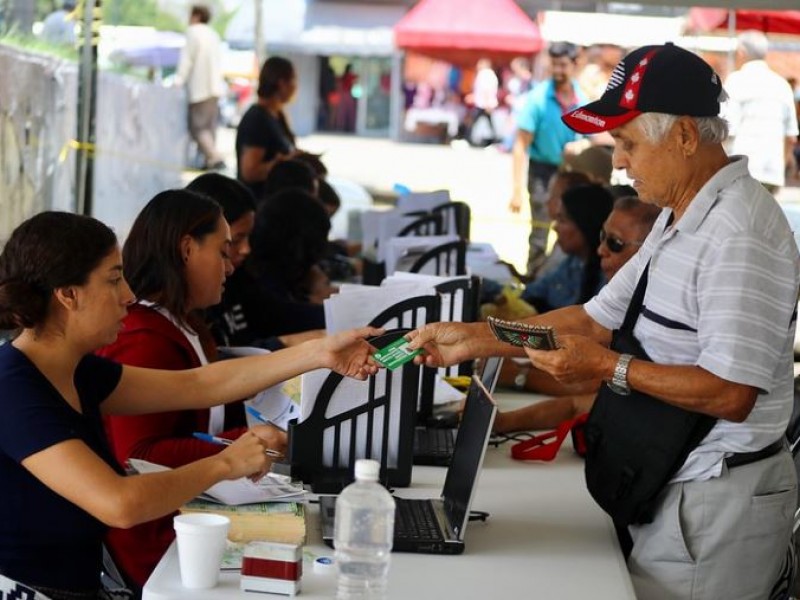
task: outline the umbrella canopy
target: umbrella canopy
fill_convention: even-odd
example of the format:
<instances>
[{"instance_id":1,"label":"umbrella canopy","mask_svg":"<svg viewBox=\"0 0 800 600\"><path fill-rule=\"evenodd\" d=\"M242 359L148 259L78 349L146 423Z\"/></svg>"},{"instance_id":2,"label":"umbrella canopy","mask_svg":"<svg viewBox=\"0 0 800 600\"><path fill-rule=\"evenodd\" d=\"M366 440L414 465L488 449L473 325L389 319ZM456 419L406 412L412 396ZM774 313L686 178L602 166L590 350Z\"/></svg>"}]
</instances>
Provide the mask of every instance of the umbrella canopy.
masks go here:
<instances>
[{"instance_id":1,"label":"umbrella canopy","mask_svg":"<svg viewBox=\"0 0 800 600\"><path fill-rule=\"evenodd\" d=\"M800 35L800 10L734 10L735 26L737 31L756 30L766 33ZM688 23L688 30L698 32L704 32L716 29L728 29L729 11L724 9L693 8L689 10Z\"/></svg>"},{"instance_id":2,"label":"umbrella canopy","mask_svg":"<svg viewBox=\"0 0 800 600\"><path fill-rule=\"evenodd\" d=\"M543 41L537 25L511 0L422 0L394 26L395 41L398 47L457 63L470 63L483 56L506 59L521 55L531 55L543 48Z\"/></svg>"},{"instance_id":3,"label":"umbrella canopy","mask_svg":"<svg viewBox=\"0 0 800 600\"><path fill-rule=\"evenodd\" d=\"M110 54L110 59L115 62L132 66L162 68L168 68L177 66L182 48L185 44L185 36L179 33L164 31L153 31L142 34L138 39L125 40L117 43Z\"/></svg>"}]
</instances>

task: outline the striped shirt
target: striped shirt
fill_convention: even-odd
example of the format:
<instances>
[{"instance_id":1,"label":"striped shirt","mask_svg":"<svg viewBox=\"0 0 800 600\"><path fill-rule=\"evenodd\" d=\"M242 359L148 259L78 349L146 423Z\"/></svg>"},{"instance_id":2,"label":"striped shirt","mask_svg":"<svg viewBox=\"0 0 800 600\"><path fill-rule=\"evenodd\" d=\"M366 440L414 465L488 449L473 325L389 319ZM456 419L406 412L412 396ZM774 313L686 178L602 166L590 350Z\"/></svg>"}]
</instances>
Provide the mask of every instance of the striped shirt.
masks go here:
<instances>
[{"instance_id":1,"label":"striped shirt","mask_svg":"<svg viewBox=\"0 0 800 600\"><path fill-rule=\"evenodd\" d=\"M671 210L664 209L641 249L585 308L590 317L607 329L619 328L639 277L650 259L649 279L642 312L633 332L654 363L667 365L696 365L728 381L751 386L760 390L753 410L742 424L720 419L674 477L673 481L703 480L721 475L723 459L731 453L757 451L775 441L785 432L793 404L793 343L799 279L797 247L789 226L777 202L749 175L746 157L733 157L730 163L714 175L697 194L678 223L667 225Z\"/></svg>"}]
</instances>

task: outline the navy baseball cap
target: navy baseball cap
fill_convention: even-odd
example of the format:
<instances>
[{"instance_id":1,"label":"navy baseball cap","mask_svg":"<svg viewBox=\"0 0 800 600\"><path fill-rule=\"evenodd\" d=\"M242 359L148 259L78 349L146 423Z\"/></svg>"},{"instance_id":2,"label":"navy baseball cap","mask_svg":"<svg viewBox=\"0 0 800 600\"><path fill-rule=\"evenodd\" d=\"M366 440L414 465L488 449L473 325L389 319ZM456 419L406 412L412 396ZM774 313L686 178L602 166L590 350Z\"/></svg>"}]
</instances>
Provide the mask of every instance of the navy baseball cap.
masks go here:
<instances>
[{"instance_id":1,"label":"navy baseball cap","mask_svg":"<svg viewBox=\"0 0 800 600\"><path fill-rule=\"evenodd\" d=\"M562 116L563 122L574 131L585 134L593 134L618 128L646 111L683 116L706 117L719 115L722 85L719 77L709 64L695 54L671 43L641 47L628 54L615 68L605 91L599 100L589 103Z\"/></svg>"}]
</instances>

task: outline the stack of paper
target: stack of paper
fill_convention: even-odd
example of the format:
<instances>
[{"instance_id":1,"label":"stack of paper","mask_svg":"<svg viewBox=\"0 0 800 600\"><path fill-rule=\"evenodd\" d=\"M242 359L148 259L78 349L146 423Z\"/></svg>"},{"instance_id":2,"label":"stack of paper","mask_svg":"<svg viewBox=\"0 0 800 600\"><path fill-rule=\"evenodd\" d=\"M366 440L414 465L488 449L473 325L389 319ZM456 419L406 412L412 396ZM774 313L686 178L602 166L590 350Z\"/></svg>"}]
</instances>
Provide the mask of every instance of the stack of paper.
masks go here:
<instances>
[{"instance_id":1,"label":"stack of paper","mask_svg":"<svg viewBox=\"0 0 800 600\"><path fill-rule=\"evenodd\" d=\"M386 274L390 275L397 271L409 271L416 261L426 252L437 246L461 239L456 235L445 235L443 236L415 236L393 237L386 240L384 258L386 265ZM433 274L434 263L432 262L420 272Z\"/></svg>"},{"instance_id":2,"label":"stack of paper","mask_svg":"<svg viewBox=\"0 0 800 600\"><path fill-rule=\"evenodd\" d=\"M411 192L398 197L396 205L397 209L404 213L415 212L429 212L434 208L451 200L449 191L445 189L428 192Z\"/></svg>"},{"instance_id":3,"label":"stack of paper","mask_svg":"<svg viewBox=\"0 0 800 600\"><path fill-rule=\"evenodd\" d=\"M269 474L256 483L247 478L222 481L208 488L199 498L220 504L233 506L274 501L290 500L305 493L303 488L286 482L284 477L269 475ZM127 463L139 474L153 473L170 470L168 467L140 459L130 458Z\"/></svg>"}]
</instances>

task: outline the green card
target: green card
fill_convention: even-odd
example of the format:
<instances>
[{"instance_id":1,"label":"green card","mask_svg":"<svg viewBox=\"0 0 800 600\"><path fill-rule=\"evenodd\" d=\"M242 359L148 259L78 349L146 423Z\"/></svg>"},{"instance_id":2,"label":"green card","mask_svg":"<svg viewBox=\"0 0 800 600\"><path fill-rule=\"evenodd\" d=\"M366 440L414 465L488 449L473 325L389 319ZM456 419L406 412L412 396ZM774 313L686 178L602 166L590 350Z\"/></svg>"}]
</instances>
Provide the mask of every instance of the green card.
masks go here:
<instances>
[{"instance_id":1,"label":"green card","mask_svg":"<svg viewBox=\"0 0 800 600\"><path fill-rule=\"evenodd\" d=\"M373 358L384 367L393 370L408 362L423 351L421 349L411 350L408 349L409 341L401 337L373 354Z\"/></svg>"}]
</instances>

